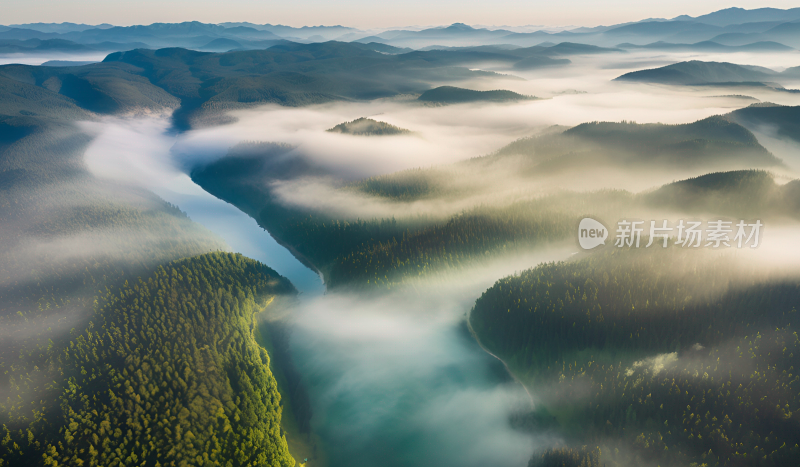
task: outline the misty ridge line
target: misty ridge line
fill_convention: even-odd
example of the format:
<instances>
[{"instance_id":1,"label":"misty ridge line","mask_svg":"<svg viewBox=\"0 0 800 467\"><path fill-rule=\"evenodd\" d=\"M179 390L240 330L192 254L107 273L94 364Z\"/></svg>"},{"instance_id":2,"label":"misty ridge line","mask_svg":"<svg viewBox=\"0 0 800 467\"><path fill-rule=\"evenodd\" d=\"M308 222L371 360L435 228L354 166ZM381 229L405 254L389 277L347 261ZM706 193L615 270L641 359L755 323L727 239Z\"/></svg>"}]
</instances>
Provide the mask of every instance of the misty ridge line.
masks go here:
<instances>
[{"instance_id":1,"label":"misty ridge line","mask_svg":"<svg viewBox=\"0 0 800 467\"><path fill-rule=\"evenodd\" d=\"M302 188L287 191L287 193L304 193L310 195L306 202L299 205L291 203L293 207L290 208L295 209L300 207L306 210L310 209L312 212L316 212L315 202L318 208L319 201L315 201L315 199L320 200L331 200L333 191L323 195L316 194L318 195L311 194L309 190L309 185L305 184L307 185L302 185ZM401 225L405 222L411 221L413 226L413 222L419 222L419 220L408 219L408 220L403 219L403 216L397 217L398 213L396 209L391 208L383 215L387 217L391 214L393 223L395 218ZM376 220L383 216L380 215L376 215L372 213L366 214L362 212L361 214L353 214L350 221L356 221L356 224L363 222L365 222L358 219L367 219L374 218ZM653 202L657 203L658 199L661 194L659 192L659 196L648 196L640 197L639 203L643 202L645 203L636 209L639 209L645 208L649 202ZM472 215L485 215L481 209L475 209L477 210L464 212L456 217L467 221ZM749 172L730 172L719 174L725 177L730 177L737 176L741 173L747 174ZM327 205L318 212L324 212L326 213L323 217L330 214L334 205ZM411 180L408 181L416 184L415 180L417 177L417 171L411 171ZM547 202L551 202L559 197L554 196L550 196L552 197L539 205L543 206L547 204ZM753 139L752 134L745 132L740 135L746 139L749 138ZM279 188L277 192L273 191L272 195L284 196ZM395 203L392 197L396 195L387 195L387 200L391 203ZM357 204L354 200L351 202L343 202L342 204L348 205ZM279 182L278 184L273 184L271 190L282 185ZM404 241L410 232L405 232L407 233L403 233L403 241ZM400 231L395 234L396 239L400 239ZM766 178L771 181L768 183L773 183L770 176L767 175ZM282 202L286 208L286 201L285 196ZM720 196L713 192L708 193L713 196ZM429 222L433 221L436 222L434 218L423 222ZM572 230L568 226L566 232ZM254 157L253 161L257 161L259 159ZM760 177L760 173L755 173L758 177L755 178ZM383 182L378 179L378 185ZM434 192L438 196L442 196L438 193ZM417 202L412 200L412 204ZM326 282L331 283L328 279ZM391 181L391 177L389 177L389 181ZM369 195L369 191L365 194ZM485 202L484 198L481 202ZM675 128L681 128L680 126ZM225 162L223 159L221 162ZM404 173L408 175L408 172ZM668 181L671 178L667 178ZM203 184L202 180L200 184ZM335 222L332 219L331 222ZM324 270L326 268L320 268ZM337 283L334 280L333 283ZM652 210L653 206L650 207ZM344 261L347 262L346 258ZM273 171L273 176L275 173ZM302 178L297 180L302 180ZM699 194L695 196L700 196ZM579 207L578 209L583 209ZM620 213L618 211L617 215ZM302 183L306 183L305 181ZM627 216L628 214L624 214ZM199 180L198 178L195 179ZM233 160L230 161L233 162ZM763 174L766 175L766 173ZM194 176L197 177L197 175ZM341 219L341 217L338 218Z\"/></svg>"},{"instance_id":2,"label":"misty ridge line","mask_svg":"<svg viewBox=\"0 0 800 467\"><path fill-rule=\"evenodd\" d=\"M644 364L640 364L637 367L636 362L641 362L646 360L637 360L634 362L632 362L628 368L634 368L632 369L640 368L644 368ZM675 367L672 362L674 361L671 359L667 359L667 361L670 365L669 366L669 370L671 371L675 369ZM546 400L548 400L548 397L544 394L540 395ZM651 357L655 359L659 357ZM657 365L653 364L653 368ZM666 179L669 180L675 180L673 179ZM748 133L744 133L745 136ZM251 154L251 158L253 155L255 154ZM637 374L635 372L635 370L633 374Z\"/></svg>"},{"instance_id":3,"label":"misty ridge line","mask_svg":"<svg viewBox=\"0 0 800 467\"><path fill-rule=\"evenodd\" d=\"M43 193L30 214L0 203L13 222L17 238L34 231L79 240L76 247L111 248L108 265L93 251L68 270L47 262L66 244L54 241L14 305L27 309L13 327L23 336L6 355L38 351L51 336L59 353L73 341L85 356L83 341L62 327L44 331L58 313L67 312L63 296L90 308L91 293L108 286L111 299L102 316L112 325L130 311L115 305L143 289L134 278L160 278L177 295L204 281L235 281L251 290L275 281L274 272L235 255L196 256L215 240L173 207L135 202L134 194L103 203L118 183L153 189L183 170L211 193L240 207L301 258L324 272L331 294L299 305L294 313L300 334L292 349L311 392L313 431L327 438L329 454L338 462L372 464L381 459L402 465L432 454L432 464L519 465L566 445L567 455L594 458L577 444L600 445L616 464L635 463L643 451L681 466L700 457L684 447L709 432L692 428L692 437L651 430L650 415L678 424L686 404L700 414L700 405L669 396L665 378L696 386L704 370L724 382L751 381L757 413L738 407L724 414L737 422L768 414L791 425L792 380L780 373L792 358L767 359L797 344L791 341L796 278L790 253L798 209L792 164L753 132L767 123L790 148L796 140L792 105L744 107L735 97L697 104L701 95L727 88L722 81L703 93L677 85L666 91L608 82L605 72L568 83L593 90L534 103L464 104L426 108L379 99L456 84L474 90L510 87L523 96L539 87L559 90L547 80L594 67L621 52L578 48L573 67L518 68L532 81L508 80L460 66L487 56L437 49L416 53L376 45L282 44L265 50L208 54L177 48L114 53L106 63L84 67L3 67L0 83L16 97L35 96L65 112L60 114L32 100L3 104L3 130L24 144L3 145L3 196L14 201L73 172L82 162L65 169L46 140L43 151L20 152L31 136L47 135L52 120L119 114L128 108L178 109L175 119L109 119L97 125L95 135L113 135L83 160L90 175L62 188L82 201L45 204L60 192ZM560 261L574 249L577 220L588 214L604 219L665 214L768 215L782 231L781 240L736 263L717 259L641 256L636 252L577 255L570 261ZM525 395L485 374L490 366L461 325L472 303L469 319L490 316L475 332L499 354L534 397L539 410L521 412L506 401ZM400 64L437 59L436 65L416 64L381 89L381 74L328 81L330 54L345 64ZM333 125L385 111L385 124L418 132L415 136L368 137L324 132ZM731 439L757 442L775 462L792 458L791 436L777 437L755 425L751 435L712 421ZM222 306L191 314L192 299L181 299L154 317L156 322L184 310L190 323L197 315L223 317L217 322L250 322L247 309L231 321ZM636 379L667 404L660 409L600 389L599 380L618 390ZM45 365L30 357L13 381L32 371L37 377L12 390L37 400L58 400L40 397ZM201 374L217 375L214 360L198 358L181 377L216 389L226 387ZM222 409L230 424L236 414L210 401L206 411L187 407L192 433L216 425L202 417ZM286 439L268 443L291 466L286 455L315 458L291 439L298 434L287 428ZM791 94L747 84L759 99L794 104ZM360 447L371 445L399 447L406 434L416 442L393 458ZM373 407L400 407L407 401L412 417L382 416ZM561 44L517 53L552 58L568 47ZM779 390L749 376L767 364L781 367L768 374ZM586 400L603 404L603 421L579 410ZM283 386L276 366L277 384L258 376L274 402ZM163 233L163 245L139 241L138 229ZM157 268L173 255L193 257L169 267L168 282ZM99 234L130 231L109 246L84 230ZM55 443L63 433L36 430L37 441ZM253 364L264 368L265 353L252 349L229 356L258 355ZM756 349L757 360L744 365L739 347ZM555 123L570 123L532 138L518 138ZM81 190L108 176L112 179L87 197ZM283 397L285 418L303 405ZM739 459L737 450L711 451L718 459ZM52 278L67 277L50 298L46 289ZM756 402L764 394L781 401L779 409ZM633 70L647 52L626 54ZM629 119L666 122L678 125L630 124ZM649 448L623 431L645 434ZM273 428L289 426L268 411ZM85 314L74 321L77 331L87 328ZM215 76L197 83L197 68ZM557 311L534 323L546 305ZM15 251L23 268L30 250ZM184 432L190 425L175 421L169 428ZM528 336L543 337L536 353ZM242 140L275 142L235 147ZM265 66L253 78L251 60ZM717 118L718 106L737 110ZM641 101L613 107L612 99ZM681 273L697 264L692 281ZM227 391L214 389L215 398L225 401ZM113 257L114 244L130 256ZM11 407L23 424L26 410ZM223 337L240 331L216 327ZM164 70L184 78L164 80ZM752 329L765 337L753 345ZM608 329L613 321L630 333ZM85 298L75 286L89 284ZM19 445L25 436L8 433ZM404 371L387 371L387 361ZM279 102L284 108L255 106ZM293 65L270 67L282 59ZM247 421L230 427L247 430Z\"/></svg>"},{"instance_id":4,"label":"misty ridge line","mask_svg":"<svg viewBox=\"0 0 800 467\"><path fill-rule=\"evenodd\" d=\"M577 33L595 30L606 30L634 25L649 22L655 23L692 21L704 24L722 26L733 23L737 20L756 18L760 21L790 21L796 19L798 9L790 9L784 10L772 8L764 8L749 10L738 8L729 8L696 17L681 15L671 19L657 18L650 18L636 22L623 23L613 26L599 26L595 28L580 27L572 29L563 29L567 32ZM219 28L242 29L250 33L251 30L282 34L291 33L306 33L313 34L328 30L339 33L359 30L354 28L339 25L331 26L309 26L295 27L280 25L246 23L248 22L228 22L215 25L202 23L197 21L181 23L152 23L148 27L161 28L177 25L196 26L215 26ZM81 32L94 29L101 31L117 28L134 28L138 26L116 26L106 23L94 26L85 24L65 23L27 23L25 24L10 24L7 28L31 28L43 32L49 32L53 34L73 32ZM463 23L455 23L449 26L429 27L417 27L406 30L411 31L424 32L450 28L455 29L468 30L473 28ZM386 28L385 33L394 34L403 29ZM483 27L479 30L491 31L493 27ZM538 32L535 30L523 30L515 32Z\"/></svg>"}]
</instances>

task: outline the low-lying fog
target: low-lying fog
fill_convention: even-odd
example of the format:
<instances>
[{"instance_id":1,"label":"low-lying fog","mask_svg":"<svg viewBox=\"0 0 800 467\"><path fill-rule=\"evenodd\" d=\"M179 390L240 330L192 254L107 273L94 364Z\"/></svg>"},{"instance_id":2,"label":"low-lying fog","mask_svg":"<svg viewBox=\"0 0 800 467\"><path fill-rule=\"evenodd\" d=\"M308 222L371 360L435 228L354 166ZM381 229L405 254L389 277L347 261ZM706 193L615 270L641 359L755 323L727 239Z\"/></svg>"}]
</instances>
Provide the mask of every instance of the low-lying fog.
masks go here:
<instances>
[{"instance_id":1,"label":"low-lying fog","mask_svg":"<svg viewBox=\"0 0 800 467\"><path fill-rule=\"evenodd\" d=\"M187 174L180 171L170 151L177 138L168 133L169 121L165 118L123 119L118 118L107 118L100 122L84 122L80 124L83 130L95 137L84 156L87 166L97 176L121 182L145 187L188 214L192 220L201 224L222 238L232 250L261 261L289 279L301 291L311 294L321 293L323 288L319 276L300 263L251 218L233 206L210 195L194 183Z\"/></svg>"},{"instance_id":2,"label":"low-lying fog","mask_svg":"<svg viewBox=\"0 0 800 467\"><path fill-rule=\"evenodd\" d=\"M690 90L608 82L646 60L677 61L677 57L660 54L622 54L576 59L573 66L524 74L530 81L501 80L455 85L509 89L552 99L504 105L469 105L425 107L409 102L346 103L297 108L271 106L233 113L239 121L225 126L195 130L176 136L167 135L167 119L109 119L81 126L96 137L85 158L94 174L149 188L189 213L190 217L220 235L235 250L265 262L309 294L296 311L291 347L312 399L313 426L322 439L331 465L523 466L537 445L546 445L554 440L532 438L509 428L509 413L531 402L523 389L505 376L497 361L481 350L465 329L464 318L478 296L499 278L539 263L568 257L576 247L552 247L417 284L393 293L368 297L345 294L314 295L320 288L318 279L249 218L199 189L182 171L222 157L230 147L244 140L290 143L320 164L350 180L405 169L451 163L490 153L521 136L529 135L555 124L570 126L591 120L686 123L748 105L734 98L707 98L724 93L716 89ZM323 130L360 117L371 117L412 131L411 136L363 137L327 133ZM751 55L744 64L784 67L794 65L795 54L764 64L769 55ZM800 96L784 93L765 93L755 98L786 104L797 104ZM610 62L628 61L627 68L603 68ZM643 187L656 186L656 179L637 182ZM572 89L586 93L558 94Z\"/></svg>"},{"instance_id":3,"label":"low-lying fog","mask_svg":"<svg viewBox=\"0 0 800 467\"><path fill-rule=\"evenodd\" d=\"M100 62L109 54L104 52L95 52L97 53L83 54L47 53L39 54L26 54L22 53L8 54L0 54L0 65L12 64L35 65L40 65L44 63L52 61L66 62Z\"/></svg>"},{"instance_id":4,"label":"low-lying fog","mask_svg":"<svg viewBox=\"0 0 800 467\"><path fill-rule=\"evenodd\" d=\"M547 437L534 438L511 428L510 417L514 412L530 408L531 401L522 386L510 380L499 361L482 351L468 332L464 321L475 300L499 278L544 261L566 259L574 248L555 245L547 251L498 260L470 270L461 271L387 294L368 297L346 294L329 294L304 302L295 315L296 325L292 340L293 355L310 393L313 413L312 426L323 439L326 453L332 466L514 466L525 465L535 448L546 446L555 441Z\"/></svg>"},{"instance_id":5,"label":"low-lying fog","mask_svg":"<svg viewBox=\"0 0 800 467\"><path fill-rule=\"evenodd\" d=\"M301 108L289 108L272 105L256 109L232 112L238 122L224 126L191 131L182 137L176 148L177 152L214 159L225 153L229 147L241 141L258 141L281 142L299 146L303 153L322 165L337 169L354 177L365 177L406 169L451 163L488 154L520 137L532 135L552 125L572 126L589 121L635 121L639 123L688 123L713 115L723 114L745 105L741 100L720 98L698 99L698 95L653 86L604 82L603 88L591 93L558 95L550 99L509 104L456 105L437 107L424 107L412 102L339 103ZM325 132L332 126L361 117L367 117L410 130L410 135L367 137ZM487 87L513 89L515 81L493 81ZM708 92L712 97L719 92Z\"/></svg>"},{"instance_id":6,"label":"low-lying fog","mask_svg":"<svg viewBox=\"0 0 800 467\"><path fill-rule=\"evenodd\" d=\"M535 439L510 427L509 415L530 406L531 400L522 387L509 378L501 363L480 349L466 328L466 315L477 297L498 278L542 262L567 258L575 246L557 246L537 252L497 260L469 270L458 271L409 286L406 290L369 298L348 294L314 295L315 287L281 261L286 252L253 222L242 222L219 204L232 207L207 195L176 169L169 152L174 138L166 134L166 121L108 119L100 123L82 124L96 138L85 155L88 166L97 176L144 185L188 212L192 218L223 237L236 250L263 261L289 277L308 296L294 313L293 356L311 396L313 413L312 425L321 437L330 465L407 465L514 466L524 464L537 446L550 445L551 439Z\"/></svg>"},{"instance_id":7,"label":"low-lying fog","mask_svg":"<svg viewBox=\"0 0 800 467\"><path fill-rule=\"evenodd\" d=\"M678 87L611 81L624 73L641 69L644 61L655 67L691 59L716 60L770 67L778 71L800 63L800 53L712 54L665 53L661 51L637 51L631 52L571 57L572 65L514 73L526 79L483 79L452 84L473 89L506 89L546 99L508 104L484 104L425 107L411 100L382 100L365 103L339 103L299 108L289 108L273 105L233 112L237 122L228 125L191 131L183 135L176 145L175 152L192 162L217 159L239 141L259 141L287 143L298 147L296 151L344 179L357 179L406 169L447 164L489 154L518 138L535 134L553 125L571 126L590 121L634 121L640 123L689 123L714 115L725 114L756 101L731 95L744 94L757 100L789 105L800 105L800 94L752 88ZM336 209L335 203L342 205L342 212L368 218L389 211L374 200L344 200L341 193L331 197L330 187L305 180L298 184L290 182L282 189L288 203L311 206L316 202L325 210ZM639 191L700 173L613 174L576 181L549 179L546 186L580 189L618 188ZM369 117L412 131L410 135L367 137L325 132L332 126L361 117ZM762 143L796 171L800 165L796 144L773 136L766 127ZM508 190L514 177L512 169L511 174L498 181L482 181ZM440 210L440 206L393 206L398 210ZM459 204L449 210L457 212L465 207ZM533 189L529 184L515 189Z\"/></svg>"}]
</instances>

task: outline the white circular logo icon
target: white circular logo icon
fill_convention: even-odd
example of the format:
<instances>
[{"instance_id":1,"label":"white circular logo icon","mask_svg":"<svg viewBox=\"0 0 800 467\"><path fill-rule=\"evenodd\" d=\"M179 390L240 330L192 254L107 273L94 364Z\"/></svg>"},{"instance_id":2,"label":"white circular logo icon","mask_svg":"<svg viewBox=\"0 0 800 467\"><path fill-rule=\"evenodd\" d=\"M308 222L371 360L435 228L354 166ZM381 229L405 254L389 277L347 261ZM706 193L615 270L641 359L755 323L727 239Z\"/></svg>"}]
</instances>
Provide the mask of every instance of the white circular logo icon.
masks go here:
<instances>
[{"instance_id":1,"label":"white circular logo icon","mask_svg":"<svg viewBox=\"0 0 800 467\"><path fill-rule=\"evenodd\" d=\"M608 231L602 223L590 218L583 218L579 225L579 244L584 249L592 249L602 244L604 245L608 235Z\"/></svg>"}]
</instances>

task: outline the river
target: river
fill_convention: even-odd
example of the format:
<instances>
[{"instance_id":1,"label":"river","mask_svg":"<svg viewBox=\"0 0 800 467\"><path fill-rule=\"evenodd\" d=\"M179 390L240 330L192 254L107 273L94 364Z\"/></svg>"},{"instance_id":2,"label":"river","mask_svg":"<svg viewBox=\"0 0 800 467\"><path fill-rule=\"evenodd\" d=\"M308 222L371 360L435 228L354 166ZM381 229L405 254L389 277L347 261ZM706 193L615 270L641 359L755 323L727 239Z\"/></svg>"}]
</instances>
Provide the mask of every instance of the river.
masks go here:
<instances>
[{"instance_id":1,"label":"river","mask_svg":"<svg viewBox=\"0 0 800 467\"><path fill-rule=\"evenodd\" d=\"M99 176L117 178L149 188L226 241L232 250L263 262L287 278L302 292L298 307L293 313L291 344L294 361L303 378L311 400L313 430L318 434L330 467L389 466L524 466L540 440L510 428L509 417L513 412L530 406L529 395L505 373L502 364L482 350L466 329L465 318L476 298L498 278L544 261L557 260L569 255L569 248L562 247L521 257L507 258L469 270L453 272L391 293L366 297L325 292L319 275L304 266L251 218L233 206L206 193L184 173L171 150L179 136L169 135L166 119L107 119L100 123L85 123L85 129L95 137L86 154L87 165ZM310 458L309 466L320 465Z\"/></svg>"}]
</instances>

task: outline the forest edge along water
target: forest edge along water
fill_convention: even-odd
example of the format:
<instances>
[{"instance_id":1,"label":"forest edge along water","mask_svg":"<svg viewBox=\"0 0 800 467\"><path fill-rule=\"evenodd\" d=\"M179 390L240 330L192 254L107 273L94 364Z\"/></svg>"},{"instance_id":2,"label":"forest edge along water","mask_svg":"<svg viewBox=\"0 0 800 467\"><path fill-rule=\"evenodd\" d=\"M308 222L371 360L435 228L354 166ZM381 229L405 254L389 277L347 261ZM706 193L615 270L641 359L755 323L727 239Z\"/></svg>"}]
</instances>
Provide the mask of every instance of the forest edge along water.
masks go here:
<instances>
[{"instance_id":1,"label":"forest edge along water","mask_svg":"<svg viewBox=\"0 0 800 467\"><path fill-rule=\"evenodd\" d=\"M265 263L290 280L301 292L298 300L283 305L291 320L275 319L275 303L256 333L258 342L270 350L279 383L303 394L299 396L282 391L285 401L293 403L285 412L293 419L285 424L292 453L300 463L307 458L309 465L369 465L386 460L386 449L399 455L385 465L477 465L488 462L502 466L523 464L535 447L531 438L508 427L508 418L523 400L531 401L528 389L520 400L518 390L508 387L508 376L492 369L499 360L484 351L468 330L466 316L475 299L500 276L515 271L490 272L463 287L432 287L410 300L408 294L391 294L377 299L323 294L325 287L320 278L246 214L234 206L207 193L184 173L170 150L181 136L168 134L166 121L113 119L92 127L96 137L87 151L86 162L96 174L135 184L142 184L222 238L235 251ZM359 322L377 315L389 329L403 329L382 339L370 339L371 332L337 334L336 326L357 327ZM416 374L389 379L362 356L374 353L389 353L397 368L407 368ZM432 398L472 401L459 408L436 415L426 414L425 399ZM510 445L502 450L481 448L477 434L486 430L499 431L490 441ZM339 355L336 371L320 366L320 355ZM346 420L367 420L374 430L357 429ZM437 444L439 455L421 459L431 443ZM476 431L464 430L462 417L469 414ZM492 410L474 407L482 399L488 400ZM569 253L561 251L542 260L560 259ZM429 355L417 354L415 347L429 348ZM343 320L334 326L321 316ZM305 401L306 389L310 407L293 405ZM410 324L407 314L420 319ZM531 267L528 262L513 267ZM289 367L279 368L289 358ZM310 430L304 426L310 416ZM355 442L343 444L344 438ZM477 443L477 448L464 449Z\"/></svg>"}]
</instances>

